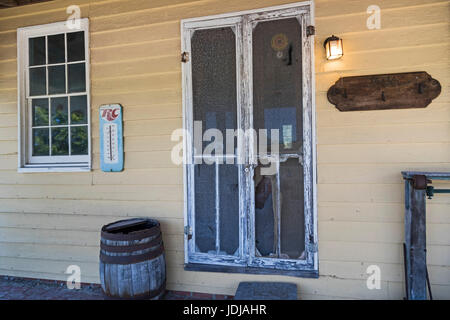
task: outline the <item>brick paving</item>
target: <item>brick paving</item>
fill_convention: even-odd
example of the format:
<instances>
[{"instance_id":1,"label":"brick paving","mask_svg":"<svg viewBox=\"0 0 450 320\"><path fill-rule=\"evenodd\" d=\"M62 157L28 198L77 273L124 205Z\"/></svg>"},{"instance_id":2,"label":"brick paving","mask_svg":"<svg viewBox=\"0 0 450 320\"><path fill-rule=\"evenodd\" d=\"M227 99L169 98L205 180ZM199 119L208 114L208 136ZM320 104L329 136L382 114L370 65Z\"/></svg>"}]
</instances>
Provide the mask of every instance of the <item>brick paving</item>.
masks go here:
<instances>
[{"instance_id":1,"label":"brick paving","mask_svg":"<svg viewBox=\"0 0 450 320\"><path fill-rule=\"evenodd\" d=\"M81 289L68 289L65 283L60 281L32 279L4 276L0 276L0 300L103 300L108 299L104 295L99 284L81 284ZM162 299L167 300L228 300L234 298L231 296L193 292L173 291L167 291Z\"/></svg>"}]
</instances>

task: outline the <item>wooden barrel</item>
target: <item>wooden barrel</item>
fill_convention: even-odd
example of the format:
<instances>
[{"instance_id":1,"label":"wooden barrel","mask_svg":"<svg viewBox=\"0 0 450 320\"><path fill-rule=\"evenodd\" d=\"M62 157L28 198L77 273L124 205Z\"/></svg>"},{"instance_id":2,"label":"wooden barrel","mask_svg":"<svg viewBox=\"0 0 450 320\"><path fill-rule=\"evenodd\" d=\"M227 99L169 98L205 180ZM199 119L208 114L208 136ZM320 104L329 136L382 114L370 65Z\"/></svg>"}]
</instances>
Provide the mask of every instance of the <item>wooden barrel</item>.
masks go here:
<instances>
[{"instance_id":1,"label":"wooden barrel","mask_svg":"<svg viewBox=\"0 0 450 320\"><path fill-rule=\"evenodd\" d=\"M101 285L104 293L108 296L113 298L132 299L158 299L165 293L166 277L166 271L164 250L159 222L152 219L129 219L119 221L103 226L101 231L100 256L100 273Z\"/></svg>"}]
</instances>

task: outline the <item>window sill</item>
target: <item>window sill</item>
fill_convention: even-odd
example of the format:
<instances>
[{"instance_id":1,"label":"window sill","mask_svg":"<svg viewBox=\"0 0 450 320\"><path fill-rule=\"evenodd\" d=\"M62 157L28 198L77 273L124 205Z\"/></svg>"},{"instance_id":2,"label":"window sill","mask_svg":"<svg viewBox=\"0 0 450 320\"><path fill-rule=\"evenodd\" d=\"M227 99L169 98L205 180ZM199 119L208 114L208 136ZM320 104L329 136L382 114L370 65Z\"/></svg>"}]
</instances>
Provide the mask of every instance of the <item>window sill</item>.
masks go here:
<instances>
[{"instance_id":1,"label":"window sill","mask_svg":"<svg viewBox=\"0 0 450 320\"><path fill-rule=\"evenodd\" d=\"M184 270L189 271L217 272L226 273L236 273L251 274L274 275L282 275L298 277L307 278L319 278L319 274L318 270L287 270L264 268L245 267L235 266L213 265L192 263L184 264Z\"/></svg>"},{"instance_id":2,"label":"window sill","mask_svg":"<svg viewBox=\"0 0 450 320\"><path fill-rule=\"evenodd\" d=\"M39 173L48 172L52 173L65 172L90 172L92 168L85 166L87 167L37 167L31 166L29 167L21 167L17 169L18 173Z\"/></svg>"}]
</instances>

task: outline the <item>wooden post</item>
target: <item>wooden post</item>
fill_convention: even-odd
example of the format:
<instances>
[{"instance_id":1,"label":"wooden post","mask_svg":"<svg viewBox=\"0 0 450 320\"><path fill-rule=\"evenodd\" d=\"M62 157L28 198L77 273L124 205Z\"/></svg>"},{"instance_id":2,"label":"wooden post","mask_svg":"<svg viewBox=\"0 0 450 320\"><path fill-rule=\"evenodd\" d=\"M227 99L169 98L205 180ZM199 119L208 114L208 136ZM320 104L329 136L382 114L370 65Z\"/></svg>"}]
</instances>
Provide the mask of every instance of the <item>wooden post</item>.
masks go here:
<instances>
[{"instance_id":1,"label":"wooden post","mask_svg":"<svg viewBox=\"0 0 450 320\"><path fill-rule=\"evenodd\" d=\"M405 233L406 255L406 264L405 269L407 281L407 286L408 298L411 300L427 300L426 271L426 187L418 189L415 183L415 179L405 179ZM425 179L427 177L421 176Z\"/></svg>"},{"instance_id":2,"label":"wooden post","mask_svg":"<svg viewBox=\"0 0 450 320\"><path fill-rule=\"evenodd\" d=\"M411 300L422 300L427 299L427 286L426 243L426 192L427 184L432 182L431 179L438 180L450 181L450 172L425 172L403 171L402 175L405 181L405 274L407 298ZM431 298L431 285L429 289Z\"/></svg>"}]
</instances>

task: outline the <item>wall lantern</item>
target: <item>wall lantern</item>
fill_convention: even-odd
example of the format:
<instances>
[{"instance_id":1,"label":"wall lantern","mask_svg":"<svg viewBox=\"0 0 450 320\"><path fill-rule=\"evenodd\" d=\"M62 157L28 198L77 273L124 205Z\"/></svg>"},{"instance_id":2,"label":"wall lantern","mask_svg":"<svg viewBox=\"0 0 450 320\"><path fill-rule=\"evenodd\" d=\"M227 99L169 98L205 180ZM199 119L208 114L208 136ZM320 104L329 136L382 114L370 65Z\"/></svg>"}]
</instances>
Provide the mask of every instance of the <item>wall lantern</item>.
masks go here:
<instances>
[{"instance_id":1,"label":"wall lantern","mask_svg":"<svg viewBox=\"0 0 450 320\"><path fill-rule=\"evenodd\" d=\"M327 38L324 43L324 46L326 50L326 54L327 60L332 60L340 58L343 56L343 44L342 39L339 38L333 35L332 36Z\"/></svg>"}]
</instances>

